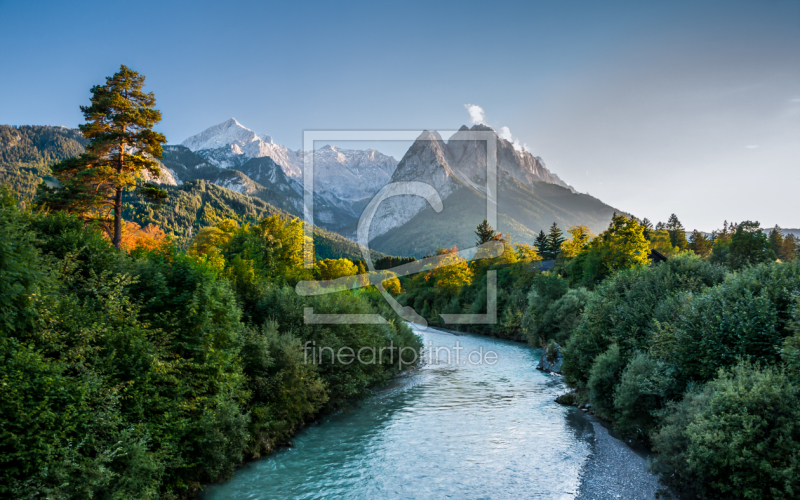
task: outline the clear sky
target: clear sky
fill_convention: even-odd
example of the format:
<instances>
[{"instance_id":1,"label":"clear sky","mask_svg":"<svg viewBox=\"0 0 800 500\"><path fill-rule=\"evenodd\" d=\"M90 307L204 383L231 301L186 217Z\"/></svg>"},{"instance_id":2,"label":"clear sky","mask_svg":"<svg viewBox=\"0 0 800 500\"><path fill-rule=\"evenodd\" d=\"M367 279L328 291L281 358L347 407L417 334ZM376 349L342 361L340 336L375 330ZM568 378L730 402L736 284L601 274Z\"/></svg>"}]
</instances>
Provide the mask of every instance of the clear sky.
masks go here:
<instances>
[{"instance_id":1,"label":"clear sky","mask_svg":"<svg viewBox=\"0 0 800 500\"><path fill-rule=\"evenodd\" d=\"M408 2L273 2L219 1L57 2L0 0L0 123L76 126L83 119L77 106L88 103L90 86L101 83L124 63L147 76L148 89L154 91L164 118L159 128L172 144L232 116L259 134L269 133L276 141L298 149L305 129L453 129L471 121L464 104L481 106L488 126L504 127L566 181L616 207L657 222L676 212L687 228L713 229L726 220L758 219L763 225L800 226L800 0L722 1Z\"/></svg>"}]
</instances>

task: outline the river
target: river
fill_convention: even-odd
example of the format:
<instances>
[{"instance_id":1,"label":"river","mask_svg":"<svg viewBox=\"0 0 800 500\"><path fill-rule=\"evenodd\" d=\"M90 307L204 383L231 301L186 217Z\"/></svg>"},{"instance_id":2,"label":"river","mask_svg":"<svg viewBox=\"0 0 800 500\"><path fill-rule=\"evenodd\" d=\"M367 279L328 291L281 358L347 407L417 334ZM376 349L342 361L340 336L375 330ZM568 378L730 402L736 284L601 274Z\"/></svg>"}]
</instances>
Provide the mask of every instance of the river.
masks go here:
<instances>
[{"instance_id":1,"label":"river","mask_svg":"<svg viewBox=\"0 0 800 500\"><path fill-rule=\"evenodd\" d=\"M284 448L263 459L249 463L238 471L229 482L208 486L204 500L361 498L365 499L472 499L511 498L575 499L582 470L592 450L593 425L577 408L560 406L553 399L566 390L560 378L534 370L542 351L517 343L471 334L457 334L431 328L415 331L424 337L427 361L422 367L394 380L390 385L352 409L330 415L301 430L293 440L294 448Z\"/></svg>"}]
</instances>

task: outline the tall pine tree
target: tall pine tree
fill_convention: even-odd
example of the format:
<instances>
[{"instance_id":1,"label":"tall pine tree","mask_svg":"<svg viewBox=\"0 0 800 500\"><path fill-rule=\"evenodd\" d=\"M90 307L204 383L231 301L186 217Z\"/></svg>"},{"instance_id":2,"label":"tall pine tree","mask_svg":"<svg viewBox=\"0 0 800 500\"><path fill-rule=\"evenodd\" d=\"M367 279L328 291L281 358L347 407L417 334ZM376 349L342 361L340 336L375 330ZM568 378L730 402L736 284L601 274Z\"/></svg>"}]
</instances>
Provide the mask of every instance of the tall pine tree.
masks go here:
<instances>
[{"instance_id":1,"label":"tall pine tree","mask_svg":"<svg viewBox=\"0 0 800 500\"><path fill-rule=\"evenodd\" d=\"M548 240L547 236L542 229L537 237L534 242L534 245L539 255L544 259L548 259L547 255L549 250L548 244Z\"/></svg>"},{"instance_id":2,"label":"tall pine tree","mask_svg":"<svg viewBox=\"0 0 800 500\"><path fill-rule=\"evenodd\" d=\"M680 250L686 250L688 247L688 242L686 236L686 232L684 227L674 212L669 218L668 221L664 227L669 233L672 246L676 247Z\"/></svg>"},{"instance_id":3,"label":"tall pine tree","mask_svg":"<svg viewBox=\"0 0 800 500\"><path fill-rule=\"evenodd\" d=\"M562 243L565 241L562 230L558 226L554 221L547 236L547 252L545 259L551 260L556 258L560 252Z\"/></svg>"},{"instance_id":4,"label":"tall pine tree","mask_svg":"<svg viewBox=\"0 0 800 500\"><path fill-rule=\"evenodd\" d=\"M153 131L152 127L161 120L161 112L154 108L156 100L153 94L143 92L145 77L123 65L117 73L106 79L105 85L93 86L90 106L81 106L86 122L78 127L88 141L85 154L65 160L52 167L54 174L60 181L61 187L55 190L43 188L41 202L54 209L64 209L81 215L85 220L98 222L105 229L116 248L120 249L122 228L123 192L137 187L140 194L156 201L163 200L167 193L153 184L144 182L145 172L156 179L161 173L157 159L162 156L162 145L167 141L163 134Z\"/></svg>"}]
</instances>

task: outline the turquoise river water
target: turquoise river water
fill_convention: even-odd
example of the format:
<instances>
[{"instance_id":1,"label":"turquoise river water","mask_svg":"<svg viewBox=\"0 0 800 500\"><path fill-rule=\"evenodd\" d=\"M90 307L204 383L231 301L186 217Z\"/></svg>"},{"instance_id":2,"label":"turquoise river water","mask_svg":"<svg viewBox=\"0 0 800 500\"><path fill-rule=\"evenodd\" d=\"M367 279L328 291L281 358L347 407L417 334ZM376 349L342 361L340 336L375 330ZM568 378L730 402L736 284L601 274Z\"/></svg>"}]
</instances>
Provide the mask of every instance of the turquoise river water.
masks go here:
<instances>
[{"instance_id":1,"label":"turquoise river water","mask_svg":"<svg viewBox=\"0 0 800 500\"><path fill-rule=\"evenodd\" d=\"M208 486L204 500L355 498L359 499L472 499L519 498L572 499L578 489L580 471L592 449L587 440L593 427L576 408L558 405L553 399L565 390L562 380L534 369L542 352L520 344L477 335L457 334L431 328L415 330L424 337L427 361L422 367L398 379L349 411L336 413L302 429L293 440L294 448L282 448L266 458L244 465L229 482Z\"/></svg>"}]
</instances>

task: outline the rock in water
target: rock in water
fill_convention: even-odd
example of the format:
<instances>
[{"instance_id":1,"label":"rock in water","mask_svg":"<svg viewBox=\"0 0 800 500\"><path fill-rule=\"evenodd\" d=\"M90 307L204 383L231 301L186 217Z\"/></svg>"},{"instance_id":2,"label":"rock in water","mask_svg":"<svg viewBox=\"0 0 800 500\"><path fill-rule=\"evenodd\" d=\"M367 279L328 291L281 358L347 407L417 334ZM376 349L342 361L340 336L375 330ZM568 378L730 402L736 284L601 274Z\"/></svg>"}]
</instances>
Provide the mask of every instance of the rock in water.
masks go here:
<instances>
[{"instance_id":1,"label":"rock in water","mask_svg":"<svg viewBox=\"0 0 800 500\"><path fill-rule=\"evenodd\" d=\"M561 347L557 343L553 342L545 348L539 363L536 368L547 373L552 373L561 374L561 366L563 359L563 355L561 351Z\"/></svg>"}]
</instances>

